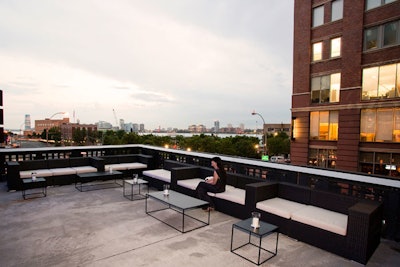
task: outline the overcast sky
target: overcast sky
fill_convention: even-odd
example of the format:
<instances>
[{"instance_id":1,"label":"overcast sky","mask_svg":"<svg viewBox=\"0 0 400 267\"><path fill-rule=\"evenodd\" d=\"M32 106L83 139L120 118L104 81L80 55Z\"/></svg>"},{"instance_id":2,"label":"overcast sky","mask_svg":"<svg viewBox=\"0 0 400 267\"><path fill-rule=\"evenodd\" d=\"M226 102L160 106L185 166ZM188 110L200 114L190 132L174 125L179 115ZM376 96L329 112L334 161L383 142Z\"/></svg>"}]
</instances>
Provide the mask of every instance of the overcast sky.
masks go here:
<instances>
[{"instance_id":1,"label":"overcast sky","mask_svg":"<svg viewBox=\"0 0 400 267\"><path fill-rule=\"evenodd\" d=\"M68 112L71 122L79 120L83 123L93 123L103 120L115 125L114 110L118 119L123 119L127 122L144 123L146 129L175 127L185 129L192 124L202 124L210 128L215 120L220 120L220 126L244 124L246 128L260 128L262 122L258 116L250 116L253 110L261 114L267 123L290 123L290 115L292 84L293 30L293 0L104 0L40 0L36 1L2 0L0 6L0 88L3 92L4 106L4 125L6 129L18 129L23 128L25 114L30 114L33 127L34 120L47 118L58 112ZM54 119L63 117L57 114Z\"/></svg>"}]
</instances>

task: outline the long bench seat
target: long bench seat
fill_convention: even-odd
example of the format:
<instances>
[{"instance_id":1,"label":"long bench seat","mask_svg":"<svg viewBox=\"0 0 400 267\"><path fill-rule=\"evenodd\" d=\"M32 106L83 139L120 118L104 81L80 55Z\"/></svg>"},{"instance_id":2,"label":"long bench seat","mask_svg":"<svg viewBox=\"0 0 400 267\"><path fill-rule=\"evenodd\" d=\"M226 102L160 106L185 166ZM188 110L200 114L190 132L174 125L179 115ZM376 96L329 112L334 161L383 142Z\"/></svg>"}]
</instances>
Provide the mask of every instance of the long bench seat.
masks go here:
<instances>
[{"instance_id":1,"label":"long bench seat","mask_svg":"<svg viewBox=\"0 0 400 267\"><path fill-rule=\"evenodd\" d=\"M109 171L110 169L118 171L122 171L126 176L131 176L134 174L138 174L141 176L143 171L152 167L152 161L153 157L149 155L139 154L123 154L121 155L108 155L100 157L104 160L104 170Z\"/></svg>"},{"instance_id":2,"label":"long bench seat","mask_svg":"<svg viewBox=\"0 0 400 267\"><path fill-rule=\"evenodd\" d=\"M60 159L44 160L40 159L38 160L12 161L6 162L7 172L7 185L9 190L22 190L22 179L31 177L32 173L35 172L37 177L41 177L45 178L48 185L57 185L70 184L74 182L76 175L81 173L96 172L103 169L102 159L95 157L79 157L75 158Z\"/></svg>"},{"instance_id":3,"label":"long bench seat","mask_svg":"<svg viewBox=\"0 0 400 267\"><path fill-rule=\"evenodd\" d=\"M146 170L142 172L143 176L144 179L148 181L149 185L150 186L156 188L160 190L162 189L164 184L170 184L171 182L171 173L172 169L176 168L185 167L189 165L184 163L183 163L172 160L164 160L162 168L147 170Z\"/></svg>"},{"instance_id":4,"label":"long bench seat","mask_svg":"<svg viewBox=\"0 0 400 267\"><path fill-rule=\"evenodd\" d=\"M318 190L293 184L269 182L264 183L252 184L247 187L248 193L253 196L252 200L255 207L261 214L261 219L279 226L281 232L291 237L360 263L366 264L380 242L382 218L382 203L369 201L347 196Z\"/></svg>"},{"instance_id":5,"label":"long bench seat","mask_svg":"<svg viewBox=\"0 0 400 267\"><path fill-rule=\"evenodd\" d=\"M227 172L227 183L225 192L219 193L208 193L212 198L215 204L215 208L220 211L235 217L244 219L250 217L253 208L249 207L247 199L248 197L246 193L246 185L251 183L260 182L260 179L254 178L244 175ZM171 171L171 188L179 192L196 197L196 193L195 190L200 181L204 181L205 178L213 174L213 169L211 168L194 166L186 166L188 167L173 168Z\"/></svg>"}]
</instances>

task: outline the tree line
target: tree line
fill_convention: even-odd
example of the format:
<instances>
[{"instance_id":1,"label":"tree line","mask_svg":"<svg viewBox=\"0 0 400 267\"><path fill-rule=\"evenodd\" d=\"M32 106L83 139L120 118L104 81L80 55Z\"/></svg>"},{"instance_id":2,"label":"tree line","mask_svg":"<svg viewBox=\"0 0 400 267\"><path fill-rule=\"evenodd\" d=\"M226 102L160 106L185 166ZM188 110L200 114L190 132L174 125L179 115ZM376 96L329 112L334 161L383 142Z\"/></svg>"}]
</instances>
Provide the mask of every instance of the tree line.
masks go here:
<instances>
[{"instance_id":1,"label":"tree line","mask_svg":"<svg viewBox=\"0 0 400 267\"><path fill-rule=\"evenodd\" d=\"M261 145L264 144L264 140L258 140L260 138L243 135L237 135L223 138L216 135L208 135L202 134L185 137L181 135L171 136L159 136L151 134L142 135L132 132L128 133L122 130L114 131L110 130L105 132L99 131L88 131L85 129L74 129L72 136L72 140L63 140L61 133L58 127L54 127L49 130L48 137L49 140L54 140L56 146L81 145L93 145L97 144L110 145L137 144L142 144L155 146L166 147L174 149L221 154L251 158L260 158L263 150ZM267 150L269 156L278 155L288 155L290 152L290 140L288 135L284 132L280 132L273 135L268 135L267 140ZM42 140L46 138L46 132L44 131L41 136Z\"/></svg>"}]
</instances>

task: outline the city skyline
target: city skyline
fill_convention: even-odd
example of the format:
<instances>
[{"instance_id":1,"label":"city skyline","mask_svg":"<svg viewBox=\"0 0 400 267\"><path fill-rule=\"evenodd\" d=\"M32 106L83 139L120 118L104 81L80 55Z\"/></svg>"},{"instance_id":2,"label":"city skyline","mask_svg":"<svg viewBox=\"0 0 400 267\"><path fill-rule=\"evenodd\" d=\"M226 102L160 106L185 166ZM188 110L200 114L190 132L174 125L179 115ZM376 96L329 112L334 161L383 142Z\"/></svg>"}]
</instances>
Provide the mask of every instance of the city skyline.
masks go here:
<instances>
[{"instance_id":1,"label":"city skyline","mask_svg":"<svg viewBox=\"0 0 400 267\"><path fill-rule=\"evenodd\" d=\"M254 109L264 116L266 122L277 123L290 121L290 113L292 82L293 32L293 1L275 1L254 0L251 4L241 1L130 1L96 2L95 1L41 1L40 5L32 2L0 2L0 32L3 40L0 44L0 87L4 95L4 127L18 129L24 121L24 115L30 113L32 120L48 117L57 112L74 113L83 124L103 120L114 123L114 109L117 118L144 123L149 129L174 127L185 128L191 124L211 125L215 119L235 125L242 123L253 129L259 123L251 113Z\"/></svg>"}]
</instances>

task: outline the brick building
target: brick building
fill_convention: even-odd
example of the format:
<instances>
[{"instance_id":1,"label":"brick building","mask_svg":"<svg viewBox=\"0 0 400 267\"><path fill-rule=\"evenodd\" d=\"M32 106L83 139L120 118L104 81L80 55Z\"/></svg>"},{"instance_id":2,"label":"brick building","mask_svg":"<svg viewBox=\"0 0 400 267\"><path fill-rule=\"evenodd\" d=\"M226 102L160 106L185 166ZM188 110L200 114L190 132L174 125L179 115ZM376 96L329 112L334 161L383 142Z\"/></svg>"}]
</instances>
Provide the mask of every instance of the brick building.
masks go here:
<instances>
[{"instance_id":1,"label":"brick building","mask_svg":"<svg viewBox=\"0 0 400 267\"><path fill-rule=\"evenodd\" d=\"M340 170L357 171L388 176L400 176L400 0L295 0L294 17L294 45L292 111L292 133L291 156L292 164L301 165L309 165Z\"/></svg>"},{"instance_id":2,"label":"brick building","mask_svg":"<svg viewBox=\"0 0 400 267\"><path fill-rule=\"evenodd\" d=\"M47 118L43 120L35 120L35 131L36 133L41 134L44 130L48 129L49 130L54 127L58 127L59 128L61 124L65 123L69 123L69 118L57 119L51 119Z\"/></svg>"}]
</instances>

